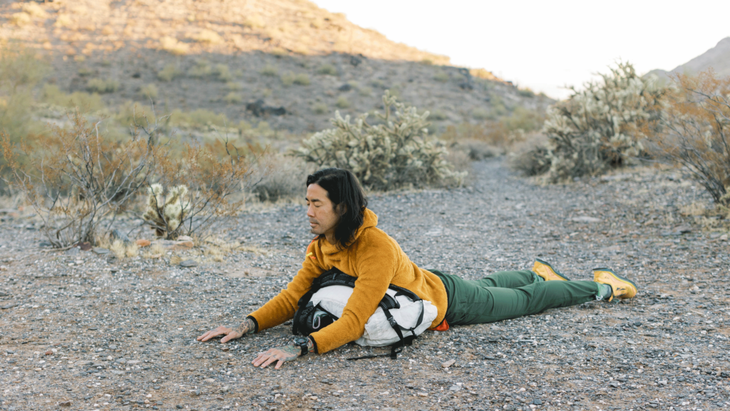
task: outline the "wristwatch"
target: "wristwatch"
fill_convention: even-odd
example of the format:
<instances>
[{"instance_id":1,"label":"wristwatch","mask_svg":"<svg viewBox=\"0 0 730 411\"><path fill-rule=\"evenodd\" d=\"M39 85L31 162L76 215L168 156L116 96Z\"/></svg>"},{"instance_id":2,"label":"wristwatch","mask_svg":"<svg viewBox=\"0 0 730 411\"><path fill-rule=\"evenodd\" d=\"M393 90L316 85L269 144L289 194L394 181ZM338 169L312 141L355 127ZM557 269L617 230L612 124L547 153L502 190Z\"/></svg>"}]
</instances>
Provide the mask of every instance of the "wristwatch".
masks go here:
<instances>
[{"instance_id":1,"label":"wristwatch","mask_svg":"<svg viewBox=\"0 0 730 411\"><path fill-rule=\"evenodd\" d=\"M294 342L296 346L300 347L301 351L300 356L305 356L308 352L308 337L294 337Z\"/></svg>"}]
</instances>

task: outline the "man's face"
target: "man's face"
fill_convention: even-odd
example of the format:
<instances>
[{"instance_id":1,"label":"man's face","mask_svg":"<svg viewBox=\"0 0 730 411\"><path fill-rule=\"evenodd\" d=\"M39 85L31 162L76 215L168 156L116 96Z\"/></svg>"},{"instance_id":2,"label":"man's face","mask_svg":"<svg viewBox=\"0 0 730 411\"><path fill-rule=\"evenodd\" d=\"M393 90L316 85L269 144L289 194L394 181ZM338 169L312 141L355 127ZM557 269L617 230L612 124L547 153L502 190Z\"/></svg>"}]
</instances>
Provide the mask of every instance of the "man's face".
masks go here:
<instances>
[{"instance_id":1,"label":"man's face","mask_svg":"<svg viewBox=\"0 0 730 411\"><path fill-rule=\"evenodd\" d=\"M324 235L329 242L335 244L334 232L340 219L340 214L336 212L333 204L328 197L327 191L317 184L310 184L307 188L306 198L308 207L307 211L307 215L309 219L311 229L311 233L319 235Z\"/></svg>"}]
</instances>

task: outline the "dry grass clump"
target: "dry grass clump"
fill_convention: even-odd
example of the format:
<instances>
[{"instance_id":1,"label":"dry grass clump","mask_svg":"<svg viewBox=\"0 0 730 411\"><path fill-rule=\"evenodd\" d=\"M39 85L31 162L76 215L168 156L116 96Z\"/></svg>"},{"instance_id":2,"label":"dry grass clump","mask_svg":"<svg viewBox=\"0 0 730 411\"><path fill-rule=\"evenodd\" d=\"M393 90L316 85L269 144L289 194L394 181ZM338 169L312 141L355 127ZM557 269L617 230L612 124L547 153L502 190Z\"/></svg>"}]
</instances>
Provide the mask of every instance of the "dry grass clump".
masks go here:
<instances>
[{"instance_id":1,"label":"dry grass clump","mask_svg":"<svg viewBox=\"0 0 730 411\"><path fill-rule=\"evenodd\" d=\"M97 93L102 94L109 93L113 93L119 90L120 86L119 81L111 79L107 79L93 78L88 81L87 86L88 91Z\"/></svg>"},{"instance_id":2,"label":"dry grass clump","mask_svg":"<svg viewBox=\"0 0 730 411\"><path fill-rule=\"evenodd\" d=\"M156 85L151 83L141 87L139 94L144 98L148 100L153 100L157 99L158 95L158 89Z\"/></svg>"},{"instance_id":3,"label":"dry grass clump","mask_svg":"<svg viewBox=\"0 0 730 411\"><path fill-rule=\"evenodd\" d=\"M204 43L214 45L224 43L224 39L216 32L208 29L204 29L199 32L188 37L197 42Z\"/></svg>"},{"instance_id":4,"label":"dry grass clump","mask_svg":"<svg viewBox=\"0 0 730 411\"><path fill-rule=\"evenodd\" d=\"M314 167L310 164L305 163L302 159L294 157L286 156L280 153L267 153L258 159L260 160L255 165L251 179L257 182L252 189L252 192L260 202L273 202L301 197L305 188L306 176L314 171Z\"/></svg>"},{"instance_id":5,"label":"dry grass clump","mask_svg":"<svg viewBox=\"0 0 730 411\"><path fill-rule=\"evenodd\" d=\"M341 109L345 109L350 107L350 103L348 99L344 96L339 96L335 104L336 106L337 107Z\"/></svg>"},{"instance_id":6,"label":"dry grass clump","mask_svg":"<svg viewBox=\"0 0 730 411\"><path fill-rule=\"evenodd\" d=\"M171 81L182 74L177 68L174 64L167 64L164 68L157 73L157 78L162 81L167 82Z\"/></svg>"},{"instance_id":7,"label":"dry grass clump","mask_svg":"<svg viewBox=\"0 0 730 411\"><path fill-rule=\"evenodd\" d=\"M338 74L337 70L333 65L329 64L322 64L317 70L317 74L326 75L336 75Z\"/></svg>"},{"instance_id":8,"label":"dry grass clump","mask_svg":"<svg viewBox=\"0 0 730 411\"><path fill-rule=\"evenodd\" d=\"M243 98L239 93L231 92L224 96L222 100L228 104L238 104L242 103L243 99Z\"/></svg>"},{"instance_id":9,"label":"dry grass clump","mask_svg":"<svg viewBox=\"0 0 730 411\"><path fill-rule=\"evenodd\" d=\"M260 74L266 76L272 77L276 77L278 74L278 69L275 67L271 65L266 65L261 69Z\"/></svg>"},{"instance_id":10,"label":"dry grass clump","mask_svg":"<svg viewBox=\"0 0 730 411\"><path fill-rule=\"evenodd\" d=\"M111 244L109 248L112 253L114 254L117 259L124 259L127 255L127 250L125 246L123 241L119 240L114 240Z\"/></svg>"},{"instance_id":11,"label":"dry grass clump","mask_svg":"<svg viewBox=\"0 0 730 411\"><path fill-rule=\"evenodd\" d=\"M189 52L190 48L188 44L178 41L175 37L165 36L160 39L160 49L168 52L174 55L185 55ZM60 15L59 18L60 21Z\"/></svg>"}]
</instances>

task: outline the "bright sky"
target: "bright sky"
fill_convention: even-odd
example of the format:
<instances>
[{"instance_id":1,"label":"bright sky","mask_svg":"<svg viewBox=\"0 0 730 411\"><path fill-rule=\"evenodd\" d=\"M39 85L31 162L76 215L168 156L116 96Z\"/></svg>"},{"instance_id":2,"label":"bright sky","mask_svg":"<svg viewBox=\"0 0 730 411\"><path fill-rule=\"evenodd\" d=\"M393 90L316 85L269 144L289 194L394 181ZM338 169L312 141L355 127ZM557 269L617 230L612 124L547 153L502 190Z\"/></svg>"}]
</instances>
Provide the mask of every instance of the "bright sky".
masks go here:
<instances>
[{"instance_id":1,"label":"bright sky","mask_svg":"<svg viewBox=\"0 0 730 411\"><path fill-rule=\"evenodd\" d=\"M374 29L391 39L426 51L449 56L453 65L487 69L499 77L555 98L564 98L570 93L562 87L567 85L580 86L598 72L607 73L607 67L618 61L630 61L641 75L655 68L670 70L705 52L730 34L730 0L657 1L653 0L616 0L608 1L586 0L370 0L312 0L315 4L332 12L344 13L350 21L362 27Z\"/></svg>"}]
</instances>

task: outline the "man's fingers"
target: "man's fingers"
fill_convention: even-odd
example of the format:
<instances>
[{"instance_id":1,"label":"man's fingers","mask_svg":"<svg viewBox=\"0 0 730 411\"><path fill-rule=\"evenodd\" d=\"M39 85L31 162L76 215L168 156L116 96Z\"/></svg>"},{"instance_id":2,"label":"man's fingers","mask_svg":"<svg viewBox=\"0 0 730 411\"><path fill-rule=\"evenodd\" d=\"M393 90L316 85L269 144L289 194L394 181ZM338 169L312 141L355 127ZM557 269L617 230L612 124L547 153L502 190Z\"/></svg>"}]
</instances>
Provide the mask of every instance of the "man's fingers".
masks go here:
<instances>
[{"instance_id":1,"label":"man's fingers","mask_svg":"<svg viewBox=\"0 0 730 411\"><path fill-rule=\"evenodd\" d=\"M278 370L281 367L284 362L284 360L282 359L280 361L279 359L276 365L275 368L276 369Z\"/></svg>"}]
</instances>

